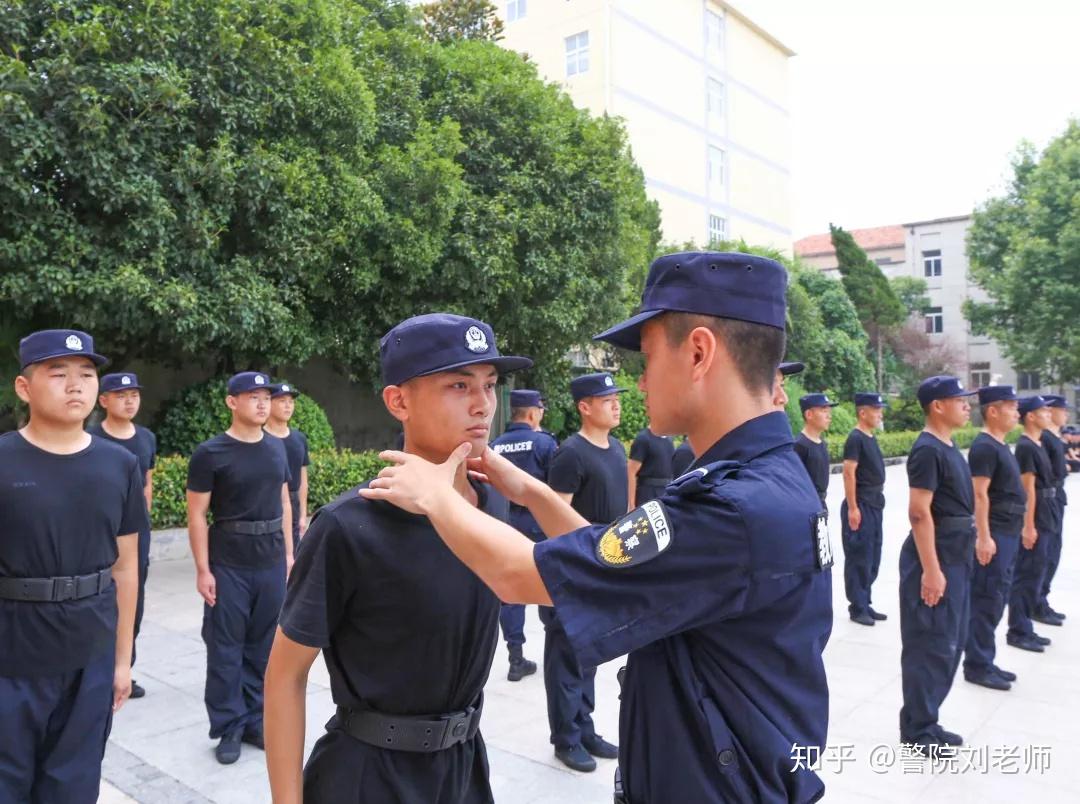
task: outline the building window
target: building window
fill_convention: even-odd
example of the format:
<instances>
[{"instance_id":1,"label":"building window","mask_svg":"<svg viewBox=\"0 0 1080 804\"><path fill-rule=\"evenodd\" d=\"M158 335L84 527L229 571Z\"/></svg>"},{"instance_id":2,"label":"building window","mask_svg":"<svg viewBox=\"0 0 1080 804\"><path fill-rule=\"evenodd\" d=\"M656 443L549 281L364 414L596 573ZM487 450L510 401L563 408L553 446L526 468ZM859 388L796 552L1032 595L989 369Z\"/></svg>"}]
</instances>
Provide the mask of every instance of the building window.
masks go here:
<instances>
[{"instance_id":1,"label":"building window","mask_svg":"<svg viewBox=\"0 0 1080 804\"><path fill-rule=\"evenodd\" d=\"M1034 391L1041 388L1041 379L1038 372L1017 371L1017 384L1018 390L1025 391Z\"/></svg>"},{"instance_id":2,"label":"building window","mask_svg":"<svg viewBox=\"0 0 1080 804\"><path fill-rule=\"evenodd\" d=\"M727 231L727 221L724 217L710 213L709 218L709 230L708 234L710 244L726 241L728 236Z\"/></svg>"},{"instance_id":3,"label":"building window","mask_svg":"<svg viewBox=\"0 0 1080 804\"><path fill-rule=\"evenodd\" d=\"M725 161L726 155L723 149L711 145L708 149L707 170L707 176L710 194L717 195L722 194L726 178Z\"/></svg>"},{"instance_id":4,"label":"building window","mask_svg":"<svg viewBox=\"0 0 1080 804\"><path fill-rule=\"evenodd\" d=\"M722 127L725 110L725 85L720 81L712 78L708 78L707 83L706 104L709 121L711 125L718 128Z\"/></svg>"},{"instance_id":5,"label":"building window","mask_svg":"<svg viewBox=\"0 0 1080 804\"><path fill-rule=\"evenodd\" d=\"M513 22L525 17L527 10L527 0L509 0L506 5L506 18L507 22Z\"/></svg>"},{"instance_id":6,"label":"building window","mask_svg":"<svg viewBox=\"0 0 1080 804\"><path fill-rule=\"evenodd\" d=\"M589 35L587 30L565 38L566 62L566 73L568 77L587 72L589 68Z\"/></svg>"},{"instance_id":7,"label":"building window","mask_svg":"<svg viewBox=\"0 0 1080 804\"><path fill-rule=\"evenodd\" d=\"M720 63L723 59L725 31L723 15L710 11L706 11L706 54L708 59L715 63Z\"/></svg>"},{"instance_id":8,"label":"building window","mask_svg":"<svg viewBox=\"0 0 1080 804\"><path fill-rule=\"evenodd\" d=\"M974 389L982 388L991 385L991 379L990 362L979 362L977 363L971 363L969 367L970 373L970 387Z\"/></svg>"},{"instance_id":9,"label":"building window","mask_svg":"<svg viewBox=\"0 0 1080 804\"><path fill-rule=\"evenodd\" d=\"M943 332L943 323L942 308L938 307L929 308L925 314L925 332L928 334L938 334Z\"/></svg>"},{"instance_id":10,"label":"building window","mask_svg":"<svg viewBox=\"0 0 1080 804\"><path fill-rule=\"evenodd\" d=\"M942 276L942 264L941 251L936 249L934 250L926 250L922 251L924 270L924 276L929 278Z\"/></svg>"}]
</instances>

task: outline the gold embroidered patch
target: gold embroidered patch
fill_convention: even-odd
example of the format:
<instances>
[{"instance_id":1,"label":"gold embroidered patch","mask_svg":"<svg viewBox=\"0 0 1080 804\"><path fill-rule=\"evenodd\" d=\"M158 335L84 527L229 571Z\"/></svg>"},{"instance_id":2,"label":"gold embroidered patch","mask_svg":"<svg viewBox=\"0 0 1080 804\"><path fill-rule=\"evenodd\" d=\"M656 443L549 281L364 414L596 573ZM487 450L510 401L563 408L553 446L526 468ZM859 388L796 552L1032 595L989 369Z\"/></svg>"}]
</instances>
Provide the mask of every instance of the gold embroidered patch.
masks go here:
<instances>
[{"instance_id":1,"label":"gold embroidered patch","mask_svg":"<svg viewBox=\"0 0 1080 804\"><path fill-rule=\"evenodd\" d=\"M595 551L597 559L604 565L615 568L626 568L641 564L654 558L671 544L673 533L663 505L659 500L653 500L630 512L606 530L596 544Z\"/></svg>"},{"instance_id":2,"label":"gold embroidered patch","mask_svg":"<svg viewBox=\"0 0 1080 804\"><path fill-rule=\"evenodd\" d=\"M609 528L604 534L600 540L598 547L598 552L602 560L610 565L620 565L628 563L632 558L625 553L623 546L623 542L616 534L613 528Z\"/></svg>"}]
</instances>

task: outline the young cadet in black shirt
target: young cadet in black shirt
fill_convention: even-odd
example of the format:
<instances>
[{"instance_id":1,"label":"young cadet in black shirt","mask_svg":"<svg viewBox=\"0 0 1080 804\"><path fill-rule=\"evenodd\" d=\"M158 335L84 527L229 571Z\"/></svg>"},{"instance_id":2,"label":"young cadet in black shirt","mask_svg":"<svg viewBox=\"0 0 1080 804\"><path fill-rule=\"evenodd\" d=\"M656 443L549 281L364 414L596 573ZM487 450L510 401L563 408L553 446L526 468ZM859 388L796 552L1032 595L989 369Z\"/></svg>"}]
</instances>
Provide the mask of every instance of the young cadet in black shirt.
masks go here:
<instances>
[{"instance_id":1,"label":"young cadet in black shirt","mask_svg":"<svg viewBox=\"0 0 1080 804\"><path fill-rule=\"evenodd\" d=\"M900 615L903 706L900 712L900 739L924 756L932 756L945 747L963 745L961 736L943 729L938 722L939 709L951 687L966 642L975 536L973 484L968 464L952 440L952 433L970 420L970 395L955 376L935 376L921 382L917 397L926 415L926 424L908 456L909 514L912 530L902 546L900 558Z\"/></svg>"},{"instance_id":2,"label":"young cadet in black shirt","mask_svg":"<svg viewBox=\"0 0 1080 804\"><path fill-rule=\"evenodd\" d=\"M843 550L845 555L844 579L851 621L871 627L888 616L873 609L871 588L878 575L883 541L883 522L885 463L874 433L881 427L885 402L880 393L865 392L854 394L857 423L846 440L843 453L843 475L845 495L840 512Z\"/></svg>"},{"instance_id":3,"label":"young cadet in black shirt","mask_svg":"<svg viewBox=\"0 0 1080 804\"><path fill-rule=\"evenodd\" d=\"M1067 461L1067 446L1063 439L1062 430L1068 419L1068 406L1064 397L1059 395L1048 395L1046 399L1051 410L1051 425L1042 432L1042 442L1050 459L1054 474L1056 491L1054 501L1058 509L1058 523L1047 545L1047 562L1046 571L1035 612L1032 617L1035 621L1048 625L1061 626L1065 619L1065 615L1056 611L1049 605L1048 598L1051 588L1051 584L1059 565L1062 548L1063 526L1065 508L1067 501L1064 484L1069 472Z\"/></svg>"},{"instance_id":4,"label":"young cadet in black shirt","mask_svg":"<svg viewBox=\"0 0 1080 804\"><path fill-rule=\"evenodd\" d=\"M601 372L576 377L571 382L571 393L581 419L581 429L563 442L553 459L547 483L585 519L596 524L610 522L627 513L628 494L626 454L622 444L609 432L620 424L621 412L618 394L626 390L617 387L611 374ZM556 757L571 769L587 773L596 769L595 757L615 759L619 749L596 734L591 715L595 705L595 666L581 666L555 609L544 605L539 611L545 630L544 676L551 739Z\"/></svg>"},{"instance_id":5,"label":"young cadet in black shirt","mask_svg":"<svg viewBox=\"0 0 1080 804\"><path fill-rule=\"evenodd\" d=\"M270 380L264 373L247 371L235 375L228 380L226 402L233 418L228 430L199 445L190 458L187 486L188 528L197 574L197 590L205 601L202 634L207 650L207 674L204 698L210 722L210 739L221 738L214 754L222 765L239 760L242 741L263 748L263 679L284 594L287 573L294 560L288 485L290 478L286 450L280 439L267 435L262 429L270 413ZM208 512L213 516L213 524L208 526Z\"/></svg>"},{"instance_id":6,"label":"young cadet in black shirt","mask_svg":"<svg viewBox=\"0 0 1080 804\"><path fill-rule=\"evenodd\" d=\"M385 503L368 501L353 488L319 510L312 522L293 571L267 675L267 761L275 804L364 804L382 802L457 804L487 804L492 801L486 750L478 730L483 695L497 642L500 601L441 541L428 520ZM440 313L417 316L398 324L379 343L386 409L404 425L406 451L440 462L464 441L476 455L485 451L496 406L495 389L498 375L531 366L530 359L500 355L490 326L474 319ZM306 679L320 648L326 661L337 711L301 773L304 743ZM500 494L469 478L463 465L452 483L465 504L506 520L509 506Z\"/></svg>"},{"instance_id":7,"label":"young cadet in black shirt","mask_svg":"<svg viewBox=\"0 0 1080 804\"><path fill-rule=\"evenodd\" d=\"M1026 495L1021 481L1019 465L1005 441L1006 436L1019 422L1018 399L1011 385L981 387L978 392L984 426L973 442L968 455L974 490L976 534L975 552L976 562L973 569L969 626L964 658L964 677L969 682L996 690L1008 690L1016 675L995 666L995 632L1010 596L1026 502Z\"/></svg>"},{"instance_id":8,"label":"young cadet in black shirt","mask_svg":"<svg viewBox=\"0 0 1080 804\"><path fill-rule=\"evenodd\" d=\"M102 760L114 713L129 697L132 642L138 583L137 534L148 528L142 474L134 454L82 430L98 390L97 366L105 363L88 334L75 330L46 330L27 335L19 344L20 373L13 382L16 394L29 408L30 420L21 430L0 435L0 768L0 801L42 804L92 804L98 797Z\"/></svg>"},{"instance_id":9,"label":"young cadet in black shirt","mask_svg":"<svg viewBox=\"0 0 1080 804\"><path fill-rule=\"evenodd\" d=\"M293 386L287 383L279 383L271 385L271 401L269 417L263 430L281 440L285 448L290 472L289 495L292 526L293 546L295 551L307 527L308 493L308 469L310 458L308 442L304 433L297 429L288 427L295 410L295 400L300 392Z\"/></svg>"},{"instance_id":10,"label":"young cadet in black shirt","mask_svg":"<svg viewBox=\"0 0 1080 804\"><path fill-rule=\"evenodd\" d=\"M675 449L671 436L657 436L646 426L637 435L631 445L629 458L627 463L628 473L628 510L633 508L659 496L662 490L673 478L672 462Z\"/></svg>"},{"instance_id":11,"label":"young cadet in black shirt","mask_svg":"<svg viewBox=\"0 0 1080 804\"><path fill-rule=\"evenodd\" d=\"M1048 547L1052 534L1059 525L1054 472L1050 458L1041 440L1042 432L1052 424L1052 415L1046 400L1039 395L1020 399L1019 410L1024 430L1016 445L1016 455L1027 500L1021 544L1011 592L1007 644L1028 651L1042 653L1051 640L1034 632L1032 624L1046 572Z\"/></svg>"},{"instance_id":12,"label":"young cadet in black shirt","mask_svg":"<svg viewBox=\"0 0 1080 804\"><path fill-rule=\"evenodd\" d=\"M138 413L141 401L141 389L137 376L130 372L107 374L100 379L99 403L107 416L102 422L86 429L91 433L120 445L136 455L144 482L144 495L148 513L152 507L153 486L152 473L156 463L157 443L155 434L148 429L134 423L133 419ZM132 667L136 659L136 645L144 611L146 581L148 576L150 544L149 520L146 528L138 534L139 583L132 649ZM133 680L131 698L136 699L144 697L146 691Z\"/></svg>"},{"instance_id":13,"label":"young cadet in black shirt","mask_svg":"<svg viewBox=\"0 0 1080 804\"><path fill-rule=\"evenodd\" d=\"M679 478L688 470L695 460L693 449L688 440L684 438L683 442L676 448L672 460L672 470L673 478Z\"/></svg>"},{"instance_id":14,"label":"young cadet in black shirt","mask_svg":"<svg viewBox=\"0 0 1080 804\"><path fill-rule=\"evenodd\" d=\"M823 506L825 505L830 471L830 460L827 442L823 435L831 424L832 408L839 404L830 401L825 393L805 394L799 401L805 427L795 439L794 450L806 469L820 497Z\"/></svg>"}]
</instances>

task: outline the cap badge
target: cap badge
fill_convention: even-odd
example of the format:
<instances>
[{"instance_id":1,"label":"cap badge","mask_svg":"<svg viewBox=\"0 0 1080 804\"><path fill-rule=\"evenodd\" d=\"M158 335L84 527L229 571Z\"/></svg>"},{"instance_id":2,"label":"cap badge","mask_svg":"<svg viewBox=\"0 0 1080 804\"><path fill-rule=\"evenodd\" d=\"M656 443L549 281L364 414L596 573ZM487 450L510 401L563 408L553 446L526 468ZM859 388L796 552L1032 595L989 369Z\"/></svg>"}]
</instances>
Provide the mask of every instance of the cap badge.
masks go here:
<instances>
[{"instance_id":1,"label":"cap badge","mask_svg":"<svg viewBox=\"0 0 1080 804\"><path fill-rule=\"evenodd\" d=\"M486 352L490 349L485 333L478 327L472 326L465 333L466 346L471 352L478 353L482 353Z\"/></svg>"},{"instance_id":2,"label":"cap badge","mask_svg":"<svg viewBox=\"0 0 1080 804\"><path fill-rule=\"evenodd\" d=\"M131 385L131 378L128 376L123 376L121 379L121 384L126 386Z\"/></svg>"},{"instance_id":3,"label":"cap badge","mask_svg":"<svg viewBox=\"0 0 1080 804\"><path fill-rule=\"evenodd\" d=\"M614 381L610 376L606 376L604 380L606 386L611 387L615 386L614 385Z\"/></svg>"},{"instance_id":4,"label":"cap badge","mask_svg":"<svg viewBox=\"0 0 1080 804\"><path fill-rule=\"evenodd\" d=\"M83 350L83 343L80 337L73 334L66 337L65 345L71 350Z\"/></svg>"},{"instance_id":5,"label":"cap badge","mask_svg":"<svg viewBox=\"0 0 1080 804\"><path fill-rule=\"evenodd\" d=\"M254 378L254 384L260 386L265 384L265 378L261 375L256 375Z\"/></svg>"},{"instance_id":6,"label":"cap badge","mask_svg":"<svg viewBox=\"0 0 1080 804\"><path fill-rule=\"evenodd\" d=\"M283 384L281 388L282 391L287 393L290 391L290 387L286 384Z\"/></svg>"}]
</instances>

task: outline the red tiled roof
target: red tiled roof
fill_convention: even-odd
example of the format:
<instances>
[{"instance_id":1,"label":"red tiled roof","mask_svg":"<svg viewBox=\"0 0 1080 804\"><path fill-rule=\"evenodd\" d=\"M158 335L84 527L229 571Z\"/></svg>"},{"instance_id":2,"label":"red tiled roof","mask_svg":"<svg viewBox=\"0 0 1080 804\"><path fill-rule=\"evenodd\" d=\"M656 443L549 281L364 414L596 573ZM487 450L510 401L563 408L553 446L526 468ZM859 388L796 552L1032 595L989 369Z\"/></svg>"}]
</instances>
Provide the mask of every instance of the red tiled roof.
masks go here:
<instances>
[{"instance_id":1,"label":"red tiled roof","mask_svg":"<svg viewBox=\"0 0 1080 804\"><path fill-rule=\"evenodd\" d=\"M849 230L857 244L866 251L870 251L904 246L905 240L905 231L901 225ZM830 233L811 235L796 241L794 248L796 255L805 257L817 255L830 254L834 252Z\"/></svg>"}]
</instances>

